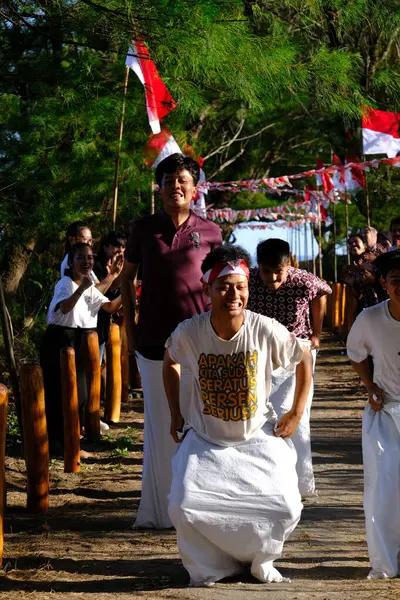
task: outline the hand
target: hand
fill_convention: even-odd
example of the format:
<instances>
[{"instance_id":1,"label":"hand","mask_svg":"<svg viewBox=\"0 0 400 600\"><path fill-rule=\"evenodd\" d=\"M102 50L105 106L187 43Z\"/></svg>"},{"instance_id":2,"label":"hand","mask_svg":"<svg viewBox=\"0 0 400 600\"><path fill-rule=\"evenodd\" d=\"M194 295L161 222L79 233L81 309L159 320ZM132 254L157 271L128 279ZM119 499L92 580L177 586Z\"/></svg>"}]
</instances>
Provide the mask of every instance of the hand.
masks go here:
<instances>
[{"instance_id":1,"label":"hand","mask_svg":"<svg viewBox=\"0 0 400 600\"><path fill-rule=\"evenodd\" d=\"M373 383L367 387L368 397L368 401L371 407L375 412L379 412L382 408L383 404L383 390L376 385Z\"/></svg>"},{"instance_id":2,"label":"hand","mask_svg":"<svg viewBox=\"0 0 400 600\"><path fill-rule=\"evenodd\" d=\"M361 278L362 278L363 283L367 285L374 286L376 283L376 278L375 274L367 270L365 270Z\"/></svg>"},{"instance_id":3,"label":"hand","mask_svg":"<svg viewBox=\"0 0 400 600\"><path fill-rule=\"evenodd\" d=\"M82 294L93 285L93 282L89 275L85 275L78 288L78 289L81 295Z\"/></svg>"},{"instance_id":4,"label":"hand","mask_svg":"<svg viewBox=\"0 0 400 600\"><path fill-rule=\"evenodd\" d=\"M184 424L184 420L181 414L171 417L171 422L170 433L176 443L180 443L182 439L178 436L178 432L182 434Z\"/></svg>"},{"instance_id":5,"label":"hand","mask_svg":"<svg viewBox=\"0 0 400 600\"><path fill-rule=\"evenodd\" d=\"M320 348L320 335L313 334L310 339L311 343L311 350L319 350Z\"/></svg>"},{"instance_id":6,"label":"hand","mask_svg":"<svg viewBox=\"0 0 400 600\"><path fill-rule=\"evenodd\" d=\"M124 260L124 256L121 254L116 254L111 260L108 265L108 268L109 274L115 275L116 277L119 276L122 271Z\"/></svg>"},{"instance_id":7,"label":"hand","mask_svg":"<svg viewBox=\"0 0 400 600\"><path fill-rule=\"evenodd\" d=\"M279 437L287 438L291 437L296 430L298 426L301 419L301 415L296 414L290 410L279 419L277 428L274 432L274 436Z\"/></svg>"},{"instance_id":8,"label":"hand","mask_svg":"<svg viewBox=\"0 0 400 600\"><path fill-rule=\"evenodd\" d=\"M378 256L374 253L365 253L364 255L364 259L369 262L374 262L377 257Z\"/></svg>"}]
</instances>

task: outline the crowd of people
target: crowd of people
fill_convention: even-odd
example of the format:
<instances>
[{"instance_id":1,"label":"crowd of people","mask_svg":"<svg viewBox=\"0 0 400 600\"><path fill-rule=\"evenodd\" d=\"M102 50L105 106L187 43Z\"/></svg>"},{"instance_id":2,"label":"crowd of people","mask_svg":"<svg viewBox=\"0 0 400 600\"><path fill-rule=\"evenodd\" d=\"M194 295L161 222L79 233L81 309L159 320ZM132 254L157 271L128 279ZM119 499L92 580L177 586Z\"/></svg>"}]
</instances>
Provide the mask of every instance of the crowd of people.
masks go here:
<instances>
[{"instance_id":1,"label":"crowd of people","mask_svg":"<svg viewBox=\"0 0 400 600\"><path fill-rule=\"evenodd\" d=\"M282 553L284 542L300 520L303 498L316 493L311 456L310 415L313 392L313 373L321 338L326 296L332 292L330 286L312 273L291 266L290 245L279 239L270 239L257 245L257 266L252 269L249 254L240 247L222 243L219 227L190 210L200 173L198 163L177 153L160 162L155 172L163 208L159 213L135 221L126 242L124 235L111 231L104 239L94 261L91 232L85 223L74 223L67 232L66 254L48 313L48 327L43 340L41 358L44 374L50 442L62 445L61 385L58 356L60 348L70 344L78 351L84 331L97 329L103 349L111 317L123 309L129 352L140 372L144 399L144 452L141 499L134 528L176 528L180 556L194 586L207 586L250 565L252 575L264 582L284 580L273 563ZM400 550L400 519L389 525L400 489L398 448L400 440L396 407L399 371L396 328L400 328L400 218L391 222L390 233L380 235L371 227L348 239L353 262L343 275L357 299L360 313L348 338L348 356L368 391L369 405L364 412L363 447L367 458L365 496L368 544L372 568L370 577L393 577L397 575L397 555ZM85 409L85 378L77 360L81 417ZM136 321L138 274L141 280L140 311ZM380 336L374 335L374 327L380 328Z\"/></svg>"},{"instance_id":2,"label":"crowd of people","mask_svg":"<svg viewBox=\"0 0 400 600\"><path fill-rule=\"evenodd\" d=\"M377 256L400 248L400 217L391 220L389 231L379 232L374 227L367 227L360 231L352 234L347 241L350 257L350 264L343 269L342 276L344 282L348 285L357 301L356 313L358 314L365 308L373 306L387 299L387 293L380 280L380 276L375 263Z\"/></svg>"}]
</instances>

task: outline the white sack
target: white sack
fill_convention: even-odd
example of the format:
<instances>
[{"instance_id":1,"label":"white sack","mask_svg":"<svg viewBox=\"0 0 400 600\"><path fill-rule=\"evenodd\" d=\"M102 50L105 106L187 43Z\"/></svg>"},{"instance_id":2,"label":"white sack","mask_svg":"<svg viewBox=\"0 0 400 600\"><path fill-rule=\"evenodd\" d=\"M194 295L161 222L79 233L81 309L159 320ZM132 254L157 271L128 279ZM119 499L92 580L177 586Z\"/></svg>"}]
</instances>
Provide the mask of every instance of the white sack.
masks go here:
<instances>
[{"instance_id":1,"label":"white sack","mask_svg":"<svg viewBox=\"0 0 400 600\"><path fill-rule=\"evenodd\" d=\"M296 431L291 438L297 453L297 460L296 467L299 483L299 490L302 497L311 496L315 494L315 481L313 472L311 448L310 433L310 415L314 389L314 378L311 385L305 409L302 418ZM272 372L272 385L270 399L272 405L279 418L292 408L296 381L295 373L291 373L281 368L279 368ZM312 349L313 369L315 368L316 351Z\"/></svg>"},{"instance_id":2,"label":"white sack","mask_svg":"<svg viewBox=\"0 0 400 600\"><path fill-rule=\"evenodd\" d=\"M375 413L368 404L364 410L362 436L364 472L364 506L369 557L372 569L369 577L396 577L398 573L398 556L400 549L400 402L388 402L383 405L382 410Z\"/></svg>"},{"instance_id":3,"label":"white sack","mask_svg":"<svg viewBox=\"0 0 400 600\"><path fill-rule=\"evenodd\" d=\"M276 437L272 433L273 424L267 423L253 437L234 446L222 447L204 440L193 429L188 432L173 459L173 478L170 497L169 514L177 532L177 539L180 555L194 585L209 584L241 571L243 564L251 565L252 574L261 581L282 580L280 575L271 562L281 555L284 541L294 529L299 520L302 507L295 468L296 456L292 443Z\"/></svg>"}]
</instances>

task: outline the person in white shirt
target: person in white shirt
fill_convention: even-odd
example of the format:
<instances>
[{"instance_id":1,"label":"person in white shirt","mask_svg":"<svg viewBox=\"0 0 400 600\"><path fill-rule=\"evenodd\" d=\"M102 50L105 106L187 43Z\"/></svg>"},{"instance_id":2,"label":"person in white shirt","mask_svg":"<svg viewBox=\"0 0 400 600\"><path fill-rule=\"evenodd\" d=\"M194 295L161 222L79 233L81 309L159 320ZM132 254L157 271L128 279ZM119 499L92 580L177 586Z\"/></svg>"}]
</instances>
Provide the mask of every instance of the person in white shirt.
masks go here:
<instances>
[{"instance_id":1,"label":"person in white shirt","mask_svg":"<svg viewBox=\"0 0 400 600\"><path fill-rule=\"evenodd\" d=\"M400 549L400 351L400 250L380 255L374 263L381 276L381 282L387 291L389 299L362 311L351 328L347 341L347 352L353 367L365 386L368 394L368 402L363 412L362 439L364 474L364 506L368 549L371 567L368 579L393 578L399 575L398 557ZM372 356L373 364L373 375L367 357Z\"/></svg>"},{"instance_id":2,"label":"person in white shirt","mask_svg":"<svg viewBox=\"0 0 400 600\"><path fill-rule=\"evenodd\" d=\"M250 565L252 574L261 581L283 581L282 575L273 567L273 561L281 555L284 541L297 525L302 507L296 471L296 453L290 438L299 423L306 403L312 376L312 356L286 328L273 319L245 310L248 301L249 255L240 247L225 245L211 251L202 263L204 291L211 298L212 310L182 322L167 340L163 371L164 382L171 415L171 435L179 445L172 462L173 477L169 501L169 515L176 529L178 545L183 564L189 573L191 586L210 586L220 579L240 572L246 565ZM297 384L292 409L278 420L269 401L272 371L279 366L297 371ZM191 374L180 394L180 368L189 370Z\"/></svg>"},{"instance_id":3,"label":"person in white shirt","mask_svg":"<svg viewBox=\"0 0 400 600\"><path fill-rule=\"evenodd\" d=\"M82 221L76 221L69 226L66 232L65 255L60 267L60 272L61 278L65 276L65 273L69 266L68 261L69 254L74 244L79 243L85 243L92 247L93 243L92 234L88 225ZM107 275L100 281L92 269L89 275L90 278L98 290L103 294L104 294L120 275L123 267L123 256L120 254L114 256L110 263Z\"/></svg>"},{"instance_id":4,"label":"person in white shirt","mask_svg":"<svg viewBox=\"0 0 400 600\"><path fill-rule=\"evenodd\" d=\"M118 311L121 306L121 300L120 296L111 302L95 286L90 276L93 268L93 255L91 244L79 242L72 246L68 256L68 262L69 268L56 285L53 298L48 309L47 320L48 326L41 343L40 358L44 379L46 412L49 440L51 451L59 451L63 441L63 423L60 362L60 350L68 345L75 348L80 414L82 425L86 400L86 383L83 365L79 355L82 334L97 329L97 316L100 308L112 313Z\"/></svg>"}]
</instances>

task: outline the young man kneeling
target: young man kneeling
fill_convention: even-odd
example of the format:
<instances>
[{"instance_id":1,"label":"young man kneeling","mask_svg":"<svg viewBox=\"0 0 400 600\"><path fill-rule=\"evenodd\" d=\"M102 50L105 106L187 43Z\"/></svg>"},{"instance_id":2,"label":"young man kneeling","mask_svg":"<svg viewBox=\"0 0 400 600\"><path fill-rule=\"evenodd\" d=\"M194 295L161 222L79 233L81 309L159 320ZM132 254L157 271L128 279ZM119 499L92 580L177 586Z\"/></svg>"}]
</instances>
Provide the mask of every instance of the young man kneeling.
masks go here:
<instances>
[{"instance_id":1,"label":"young man kneeling","mask_svg":"<svg viewBox=\"0 0 400 600\"><path fill-rule=\"evenodd\" d=\"M212 304L211 312L198 315L180 324L167 341L164 362L164 382L171 413L171 435L180 445L173 459L173 477L169 503L169 515L177 531L178 546L183 563L190 575L190 586L209 586L223 578L240 572L246 564L251 566L251 573L262 582L283 581L282 575L273 567L273 561L281 555L284 541L295 528L300 518L302 507L296 472L296 453L289 439L298 426L306 403L312 376L312 357L286 328L273 319L245 310L248 300L249 256L242 248L226 245L212 250L202 263L204 289ZM297 383L292 409L278 420L269 401L272 371L278 367L296 370ZM184 395L179 397L180 366L185 370Z\"/></svg>"},{"instance_id":2,"label":"young man kneeling","mask_svg":"<svg viewBox=\"0 0 400 600\"><path fill-rule=\"evenodd\" d=\"M357 318L349 334L347 342L347 352L354 368L367 389L369 401L363 412L362 439L364 474L364 505L368 550L372 569L368 575L368 579L383 578L395 578L399 573L398 557L400 549L400 350L400 250L381 254L374 263L381 276L381 282L390 299L363 310ZM373 357L373 376L368 361L368 355Z\"/></svg>"}]
</instances>

